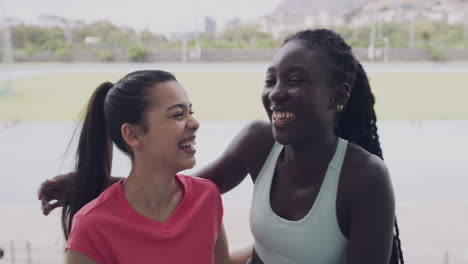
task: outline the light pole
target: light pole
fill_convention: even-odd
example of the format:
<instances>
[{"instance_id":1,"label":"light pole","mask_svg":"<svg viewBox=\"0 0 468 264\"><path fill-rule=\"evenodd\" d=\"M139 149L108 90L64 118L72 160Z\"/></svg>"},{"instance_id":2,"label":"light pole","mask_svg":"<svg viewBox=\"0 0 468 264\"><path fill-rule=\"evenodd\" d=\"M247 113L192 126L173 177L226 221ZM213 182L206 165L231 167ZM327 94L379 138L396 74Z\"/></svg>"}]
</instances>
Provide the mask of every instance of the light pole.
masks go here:
<instances>
[{"instance_id":1,"label":"light pole","mask_svg":"<svg viewBox=\"0 0 468 264\"><path fill-rule=\"evenodd\" d=\"M409 48L413 48L414 44L414 20L415 19L411 18L410 23L409 40Z\"/></svg>"},{"instance_id":2,"label":"light pole","mask_svg":"<svg viewBox=\"0 0 468 264\"><path fill-rule=\"evenodd\" d=\"M12 89L12 84L11 80L10 71L8 67L9 64L13 63L13 59L11 39L11 35L8 21L7 21L5 13L5 8L4 4L2 0L0 0L0 26L1 48L2 46L1 53L1 61L3 65L2 73L0 76L0 97L6 95L10 93Z\"/></svg>"},{"instance_id":3,"label":"light pole","mask_svg":"<svg viewBox=\"0 0 468 264\"><path fill-rule=\"evenodd\" d=\"M368 56L369 60L373 61L375 54L375 49L376 31L376 20L375 15L374 15L371 20L371 28L369 44L368 51Z\"/></svg>"},{"instance_id":4,"label":"light pole","mask_svg":"<svg viewBox=\"0 0 468 264\"><path fill-rule=\"evenodd\" d=\"M8 21L5 14L5 7L3 1L0 1L0 24L2 43L2 62L5 63L12 63L13 61L12 47L11 40L11 34Z\"/></svg>"},{"instance_id":5,"label":"light pole","mask_svg":"<svg viewBox=\"0 0 468 264\"><path fill-rule=\"evenodd\" d=\"M465 7L464 18L464 32L463 39L465 44L468 44L468 6L466 9Z\"/></svg>"}]
</instances>

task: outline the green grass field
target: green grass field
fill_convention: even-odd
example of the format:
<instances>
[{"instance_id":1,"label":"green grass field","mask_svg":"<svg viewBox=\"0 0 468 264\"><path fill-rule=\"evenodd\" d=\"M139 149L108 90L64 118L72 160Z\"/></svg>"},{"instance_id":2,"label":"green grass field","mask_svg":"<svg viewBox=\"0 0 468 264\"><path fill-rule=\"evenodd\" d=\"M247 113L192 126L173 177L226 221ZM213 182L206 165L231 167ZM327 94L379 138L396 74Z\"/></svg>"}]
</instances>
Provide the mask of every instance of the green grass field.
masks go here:
<instances>
[{"instance_id":1,"label":"green grass field","mask_svg":"<svg viewBox=\"0 0 468 264\"><path fill-rule=\"evenodd\" d=\"M386 73L374 73L369 75L373 91L376 97L376 110L379 119L468 119L468 74ZM74 74L46 75L17 79L12 82L12 91L8 94L0 97L0 121L36 121L40 122L73 121L77 119L93 90L97 85L106 80L114 82L124 75L117 73L115 74ZM198 119L204 121L243 120L262 119L267 118L262 107L260 98L264 77L264 73L175 73L179 80L187 90L192 101Z\"/></svg>"}]
</instances>

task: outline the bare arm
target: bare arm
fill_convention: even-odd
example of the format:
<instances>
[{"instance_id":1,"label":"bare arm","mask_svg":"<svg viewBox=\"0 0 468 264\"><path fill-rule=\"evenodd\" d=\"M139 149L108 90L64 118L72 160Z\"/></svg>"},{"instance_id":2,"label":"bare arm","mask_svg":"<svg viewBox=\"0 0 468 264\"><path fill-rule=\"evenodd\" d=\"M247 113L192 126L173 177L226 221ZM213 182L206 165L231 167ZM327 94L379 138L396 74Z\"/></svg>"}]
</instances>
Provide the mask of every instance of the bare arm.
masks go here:
<instances>
[{"instance_id":1,"label":"bare arm","mask_svg":"<svg viewBox=\"0 0 468 264\"><path fill-rule=\"evenodd\" d=\"M245 264L248 260L252 258L253 250L253 245L249 245L249 246L243 248L235 251L231 253L231 263L238 264Z\"/></svg>"},{"instance_id":2,"label":"bare arm","mask_svg":"<svg viewBox=\"0 0 468 264\"><path fill-rule=\"evenodd\" d=\"M250 257L251 259L252 253L252 246L247 247L240 250L236 251L230 255L229 251L227 238L224 226L222 223L222 227L219 234L216 242L214 254L215 254L215 264L245 264Z\"/></svg>"},{"instance_id":3,"label":"bare arm","mask_svg":"<svg viewBox=\"0 0 468 264\"><path fill-rule=\"evenodd\" d=\"M382 160L374 156L372 156L360 175L355 178L359 183L357 189L352 191L353 197L351 203L351 220L348 251L348 264L358 264L389 263L392 245L395 208L394 196L389 174Z\"/></svg>"},{"instance_id":4,"label":"bare arm","mask_svg":"<svg viewBox=\"0 0 468 264\"><path fill-rule=\"evenodd\" d=\"M215 259L215 263L218 264L226 264L230 263L229 254L228 244L226 234L224 227L224 224L222 223L221 229L217 239L216 242L214 251Z\"/></svg>"},{"instance_id":5,"label":"bare arm","mask_svg":"<svg viewBox=\"0 0 468 264\"><path fill-rule=\"evenodd\" d=\"M221 193L225 193L239 184L244 180L248 173L256 173L261 167L274 141L271 132L271 127L267 122L258 120L249 123L239 132L219 158L210 163L200 170L196 172L193 176L209 179L216 184ZM255 174L250 176L256 177Z\"/></svg>"},{"instance_id":6,"label":"bare arm","mask_svg":"<svg viewBox=\"0 0 468 264\"><path fill-rule=\"evenodd\" d=\"M67 250L65 256L66 260L66 264L98 264L97 262L85 255L75 251L71 250Z\"/></svg>"},{"instance_id":7,"label":"bare arm","mask_svg":"<svg viewBox=\"0 0 468 264\"><path fill-rule=\"evenodd\" d=\"M270 125L264 121L252 121L242 129L219 158L209 164L193 175L194 176L211 180L216 184L221 193L225 193L241 183L248 173L259 171L273 143L273 139ZM73 179L77 175L71 171L70 173L56 176L51 180L47 180L42 183L38 191L38 199L42 201L42 210L45 215L49 214L52 210L63 205L63 202L67 197L72 187ZM109 182L109 186L121 179L120 177L111 177L111 182Z\"/></svg>"},{"instance_id":8,"label":"bare arm","mask_svg":"<svg viewBox=\"0 0 468 264\"><path fill-rule=\"evenodd\" d=\"M68 197L66 196L70 195L73 184L74 177L76 177L76 172L71 172L69 173L56 176L50 180L44 181L40 186L38 192L38 199L41 200L41 204L42 210L44 215L48 215L51 211L58 207L62 207L64 202ZM109 186L123 178L117 177L111 177L111 180L108 185Z\"/></svg>"}]
</instances>

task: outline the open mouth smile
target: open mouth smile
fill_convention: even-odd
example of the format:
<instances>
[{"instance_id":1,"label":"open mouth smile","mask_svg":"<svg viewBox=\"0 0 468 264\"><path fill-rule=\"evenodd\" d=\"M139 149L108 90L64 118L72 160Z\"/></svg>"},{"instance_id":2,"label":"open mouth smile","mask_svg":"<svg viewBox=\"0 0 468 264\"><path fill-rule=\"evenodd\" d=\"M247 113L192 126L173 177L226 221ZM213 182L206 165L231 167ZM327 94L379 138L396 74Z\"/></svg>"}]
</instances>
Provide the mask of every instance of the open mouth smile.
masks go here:
<instances>
[{"instance_id":1,"label":"open mouth smile","mask_svg":"<svg viewBox=\"0 0 468 264\"><path fill-rule=\"evenodd\" d=\"M196 148L195 150L194 145L196 145L195 136L191 136L191 137L185 139L178 144L178 147L183 151L190 154L195 154L196 152Z\"/></svg>"},{"instance_id":2,"label":"open mouth smile","mask_svg":"<svg viewBox=\"0 0 468 264\"><path fill-rule=\"evenodd\" d=\"M272 116L273 125L276 127L281 127L285 126L290 122L295 119L295 114L292 112L285 112L273 111Z\"/></svg>"}]
</instances>

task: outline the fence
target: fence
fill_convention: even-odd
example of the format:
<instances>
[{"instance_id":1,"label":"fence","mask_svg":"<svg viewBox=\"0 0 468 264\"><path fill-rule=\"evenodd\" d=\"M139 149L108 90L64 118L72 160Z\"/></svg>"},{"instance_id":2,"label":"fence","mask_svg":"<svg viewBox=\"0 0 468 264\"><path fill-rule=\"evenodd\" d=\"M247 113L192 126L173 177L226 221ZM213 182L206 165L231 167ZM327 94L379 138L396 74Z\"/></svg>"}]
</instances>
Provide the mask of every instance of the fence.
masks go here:
<instances>
[{"instance_id":1,"label":"fence","mask_svg":"<svg viewBox=\"0 0 468 264\"><path fill-rule=\"evenodd\" d=\"M0 264L45 264L64 263L64 251L65 245L63 241L51 242L42 242L20 241L0 241L0 247L4 252L4 256L0 260Z\"/></svg>"},{"instance_id":2,"label":"fence","mask_svg":"<svg viewBox=\"0 0 468 264\"><path fill-rule=\"evenodd\" d=\"M270 61L277 49L207 49L189 50L167 50L149 51L142 61L147 62L180 62L185 61L208 62L227 62L250 61ZM468 48L448 48L439 50L437 54L428 49L420 48L400 48L395 47L387 49L377 48L370 53L368 48L355 48L353 53L362 61L428 61L436 59L449 61L458 60L468 60ZM33 55L28 55L24 53L16 53L14 60L18 62L53 62L58 61L81 62L99 62L100 58L95 51L79 50L73 51L65 57L59 57L54 52L48 51L37 52ZM117 49L109 50L112 54L110 62L128 62L127 50Z\"/></svg>"}]
</instances>

